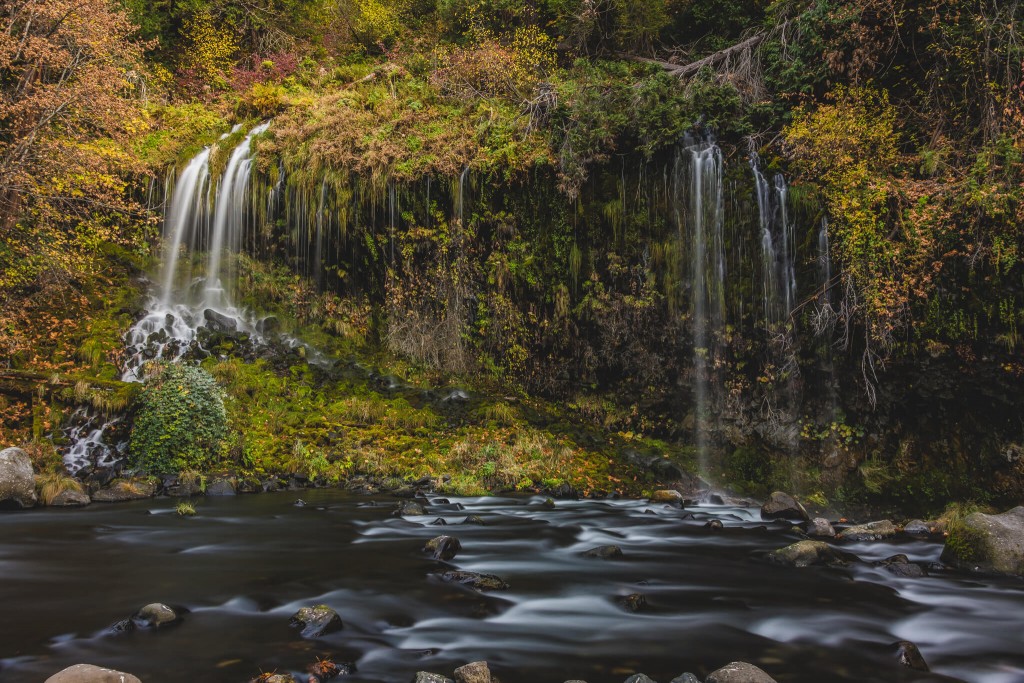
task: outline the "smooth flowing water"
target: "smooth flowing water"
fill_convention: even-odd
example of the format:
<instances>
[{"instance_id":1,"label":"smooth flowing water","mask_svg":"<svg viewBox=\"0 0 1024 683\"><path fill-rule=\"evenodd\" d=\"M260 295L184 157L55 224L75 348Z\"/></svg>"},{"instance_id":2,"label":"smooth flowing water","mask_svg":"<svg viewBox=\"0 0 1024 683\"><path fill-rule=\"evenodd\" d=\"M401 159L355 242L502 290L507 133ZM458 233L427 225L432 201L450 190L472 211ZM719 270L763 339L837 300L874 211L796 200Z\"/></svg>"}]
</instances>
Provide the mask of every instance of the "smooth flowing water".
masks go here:
<instances>
[{"instance_id":1,"label":"smooth flowing water","mask_svg":"<svg viewBox=\"0 0 1024 683\"><path fill-rule=\"evenodd\" d=\"M1024 582L933 571L926 578L899 578L870 563L901 551L920 563L938 561L940 543L904 537L888 542L843 545L863 560L841 569L778 567L765 562L764 553L796 540L786 524L760 522L756 508L700 506L683 510L635 501L559 501L553 510L542 509L540 498L456 499L427 507L429 515L402 519L392 515L395 501L326 490L198 500L196 518L178 517L171 498L70 510L44 509L0 516L0 606L0 681L35 683L70 664L87 661L130 671L149 683L188 681L246 681L263 671L301 672L320 655L354 663L358 671L343 680L407 683L419 669L447 674L466 662L485 658L504 683L560 682L574 677L594 683L619 683L638 670L663 683L688 670L702 676L732 660L759 664L780 682L961 680L976 683L1014 683L1024 680ZM112 634L107 628L153 600L189 609L181 624L164 630ZM345 628L317 640L304 640L287 623L298 607L323 603L339 611ZM484 595L442 581L437 573L453 568L501 575L510 589ZM460 538L464 550L449 563L433 561L421 549L426 540L443 532ZM896 663L894 642L906 639L917 642L935 674L913 672ZM588 559L581 552L606 543L622 547L622 559ZM636 592L646 595L647 608L635 613L624 611L615 599ZM716 533L703 525L714 517L726 526ZM486 525L462 524L468 515L479 515ZM299 495L309 504L295 507Z\"/></svg>"}]
</instances>

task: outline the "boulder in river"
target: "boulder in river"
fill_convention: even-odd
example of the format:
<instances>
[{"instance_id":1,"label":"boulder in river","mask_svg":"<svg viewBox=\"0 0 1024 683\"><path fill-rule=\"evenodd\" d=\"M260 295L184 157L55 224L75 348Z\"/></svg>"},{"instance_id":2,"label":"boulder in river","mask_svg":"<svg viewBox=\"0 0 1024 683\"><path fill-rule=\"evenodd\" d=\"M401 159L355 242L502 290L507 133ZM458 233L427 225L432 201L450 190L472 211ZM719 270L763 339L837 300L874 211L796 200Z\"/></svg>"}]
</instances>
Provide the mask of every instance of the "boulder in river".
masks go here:
<instances>
[{"instance_id":1,"label":"boulder in river","mask_svg":"<svg viewBox=\"0 0 1024 683\"><path fill-rule=\"evenodd\" d=\"M705 683L777 683L774 679L761 669L751 664L744 662L733 662L709 674Z\"/></svg>"},{"instance_id":2,"label":"boulder in river","mask_svg":"<svg viewBox=\"0 0 1024 683\"><path fill-rule=\"evenodd\" d=\"M77 664L64 669L46 679L45 683L141 683L140 679L134 675L89 664Z\"/></svg>"},{"instance_id":3,"label":"boulder in river","mask_svg":"<svg viewBox=\"0 0 1024 683\"><path fill-rule=\"evenodd\" d=\"M317 638L327 633L339 630L343 627L343 623L337 612L325 605L318 605L311 607L304 607L298 610L290 619L289 624L294 627L301 628L301 635L306 638Z\"/></svg>"},{"instance_id":4,"label":"boulder in river","mask_svg":"<svg viewBox=\"0 0 1024 683\"><path fill-rule=\"evenodd\" d=\"M153 480L146 478L116 479L109 487L98 490L92 496L92 502L122 502L149 498L156 494L156 484Z\"/></svg>"},{"instance_id":5,"label":"boulder in river","mask_svg":"<svg viewBox=\"0 0 1024 683\"><path fill-rule=\"evenodd\" d=\"M206 495L211 496L231 496L236 495L236 483L234 479L226 477L216 477L206 486Z\"/></svg>"},{"instance_id":6,"label":"boulder in river","mask_svg":"<svg viewBox=\"0 0 1024 683\"><path fill-rule=\"evenodd\" d=\"M904 533L909 535L918 536L926 536L943 532L942 525L936 521L925 521L916 519L907 522L904 528Z\"/></svg>"},{"instance_id":7,"label":"boulder in river","mask_svg":"<svg viewBox=\"0 0 1024 683\"><path fill-rule=\"evenodd\" d=\"M802 505L792 496L780 491L775 491L770 495L768 500L761 507L761 517L766 520L773 519L780 519L809 521L809 515Z\"/></svg>"},{"instance_id":8,"label":"boulder in river","mask_svg":"<svg viewBox=\"0 0 1024 683\"><path fill-rule=\"evenodd\" d=\"M873 541L886 539L895 536L898 530L896 526L892 521L886 520L880 520L861 525L851 526L839 533L837 539L845 541Z\"/></svg>"},{"instance_id":9,"label":"boulder in river","mask_svg":"<svg viewBox=\"0 0 1024 683\"><path fill-rule=\"evenodd\" d=\"M136 625L145 628L158 628L167 626L178 621L180 617L174 609L162 603L150 603L139 610L132 618Z\"/></svg>"},{"instance_id":10,"label":"boulder in river","mask_svg":"<svg viewBox=\"0 0 1024 683\"><path fill-rule=\"evenodd\" d=\"M836 533L830 522L826 519L822 518L814 518L808 525L806 532L808 536L817 537L831 538L835 537Z\"/></svg>"},{"instance_id":11,"label":"boulder in river","mask_svg":"<svg viewBox=\"0 0 1024 683\"><path fill-rule=\"evenodd\" d=\"M426 514L426 510L422 504L414 500L408 500L399 504L395 512L395 516L421 516Z\"/></svg>"},{"instance_id":12,"label":"boulder in river","mask_svg":"<svg viewBox=\"0 0 1024 683\"><path fill-rule=\"evenodd\" d=\"M442 573L441 578L445 581L451 583L456 583L473 589L482 592L494 590L504 590L509 588L509 584L500 577L496 575L457 570L453 570Z\"/></svg>"},{"instance_id":13,"label":"boulder in river","mask_svg":"<svg viewBox=\"0 0 1024 683\"><path fill-rule=\"evenodd\" d=\"M683 506L684 496L678 491L670 489L663 489L652 492L649 500L653 504L659 503L673 505L679 507Z\"/></svg>"},{"instance_id":14,"label":"boulder in river","mask_svg":"<svg viewBox=\"0 0 1024 683\"><path fill-rule=\"evenodd\" d=\"M641 673L637 673L627 678L623 683L656 683L655 681L645 674Z\"/></svg>"},{"instance_id":15,"label":"boulder in river","mask_svg":"<svg viewBox=\"0 0 1024 683\"><path fill-rule=\"evenodd\" d=\"M492 677L486 661L475 661L467 664L456 669L454 673L456 683L491 683Z\"/></svg>"},{"instance_id":16,"label":"boulder in river","mask_svg":"<svg viewBox=\"0 0 1024 683\"><path fill-rule=\"evenodd\" d=\"M616 602L625 610L629 612L638 612L644 609L647 605L646 596L641 593L635 593L617 597Z\"/></svg>"},{"instance_id":17,"label":"boulder in river","mask_svg":"<svg viewBox=\"0 0 1024 683\"><path fill-rule=\"evenodd\" d=\"M618 546L612 545L603 545L587 550L582 553L583 557L603 559L613 559L623 557L623 552Z\"/></svg>"},{"instance_id":18,"label":"boulder in river","mask_svg":"<svg viewBox=\"0 0 1024 683\"><path fill-rule=\"evenodd\" d=\"M772 563L793 567L805 567L817 565L828 565L845 564L844 555L825 542L819 541L803 540L769 553L768 558Z\"/></svg>"},{"instance_id":19,"label":"boulder in river","mask_svg":"<svg viewBox=\"0 0 1024 683\"><path fill-rule=\"evenodd\" d=\"M34 476L31 459L25 451L19 448L6 448L0 452L0 509L21 509L33 507L37 502Z\"/></svg>"},{"instance_id":20,"label":"boulder in river","mask_svg":"<svg viewBox=\"0 0 1024 683\"><path fill-rule=\"evenodd\" d=\"M701 683L697 677L693 673L686 672L677 677L673 679L670 683Z\"/></svg>"},{"instance_id":21,"label":"boulder in river","mask_svg":"<svg viewBox=\"0 0 1024 683\"><path fill-rule=\"evenodd\" d=\"M976 512L969 515L959 524L951 528L941 558L943 562L965 569L991 573L1024 576L1024 506L1019 506L1002 514L992 515Z\"/></svg>"},{"instance_id":22,"label":"boulder in river","mask_svg":"<svg viewBox=\"0 0 1024 683\"><path fill-rule=\"evenodd\" d=\"M885 559L880 564L888 571L897 576L905 578L918 578L926 576L926 573L920 565L911 562L905 554L898 554Z\"/></svg>"},{"instance_id":23,"label":"boulder in river","mask_svg":"<svg viewBox=\"0 0 1024 683\"><path fill-rule=\"evenodd\" d=\"M930 670L918 648L915 644L909 641L902 641L898 643L897 657L900 664L913 670L924 672L929 672Z\"/></svg>"},{"instance_id":24,"label":"boulder in river","mask_svg":"<svg viewBox=\"0 0 1024 683\"><path fill-rule=\"evenodd\" d=\"M429 540L425 545L423 551L432 553L433 559L447 561L453 559L461 549L461 543L457 538L452 536L442 535Z\"/></svg>"},{"instance_id":25,"label":"boulder in river","mask_svg":"<svg viewBox=\"0 0 1024 683\"><path fill-rule=\"evenodd\" d=\"M440 674L420 671L416 673L412 683L454 683L454 681Z\"/></svg>"}]
</instances>

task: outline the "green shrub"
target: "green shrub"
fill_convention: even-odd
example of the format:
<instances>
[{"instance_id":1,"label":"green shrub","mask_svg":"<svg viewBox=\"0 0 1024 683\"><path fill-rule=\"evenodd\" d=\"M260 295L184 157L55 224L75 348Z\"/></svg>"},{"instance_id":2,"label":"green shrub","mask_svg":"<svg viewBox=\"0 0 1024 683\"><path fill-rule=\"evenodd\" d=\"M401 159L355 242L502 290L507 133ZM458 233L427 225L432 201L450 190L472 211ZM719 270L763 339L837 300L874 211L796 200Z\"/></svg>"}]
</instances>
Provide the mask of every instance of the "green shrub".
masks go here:
<instances>
[{"instance_id":1,"label":"green shrub","mask_svg":"<svg viewBox=\"0 0 1024 683\"><path fill-rule=\"evenodd\" d=\"M218 455L226 434L226 415L221 391L212 376L200 367L183 365L167 365L159 368L149 379L138 400L138 408L130 443L130 452L133 465L151 473L175 473L185 470L205 470Z\"/></svg>"}]
</instances>

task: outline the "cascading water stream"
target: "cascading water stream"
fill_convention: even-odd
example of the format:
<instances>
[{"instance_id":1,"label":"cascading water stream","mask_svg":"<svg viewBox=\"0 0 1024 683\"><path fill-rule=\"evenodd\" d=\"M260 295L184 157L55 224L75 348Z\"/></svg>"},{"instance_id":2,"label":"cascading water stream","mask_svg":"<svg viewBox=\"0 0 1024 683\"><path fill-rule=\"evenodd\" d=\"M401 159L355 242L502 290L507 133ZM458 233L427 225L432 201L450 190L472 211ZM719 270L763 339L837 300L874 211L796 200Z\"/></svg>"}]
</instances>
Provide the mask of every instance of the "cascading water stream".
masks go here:
<instances>
[{"instance_id":1,"label":"cascading water stream","mask_svg":"<svg viewBox=\"0 0 1024 683\"><path fill-rule=\"evenodd\" d=\"M721 355L720 336L725 320L725 275L723 176L723 162L721 150L712 140L689 144L677 157L674 175L674 196L676 219L689 255L691 320L693 337L694 409L695 438L701 474L708 474L708 440L710 429L711 376Z\"/></svg>"},{"instance_id":2,"label":"cascading water stream","mask_svg":"<svg viewBox=\"0 0 1024 683\"><path fill-rule=\"evenodd\" d=\"M771 183L761 170L758 156L751 155L750 166L753 174L757 201L762 255L762 275L761 286L763 294L764 318L766 326L770 327L786 320L796 305L797 285L795 261L796 248L795 225L789 214L788 186L782 174L775 174Z\"/></svg>"}]
</instances>

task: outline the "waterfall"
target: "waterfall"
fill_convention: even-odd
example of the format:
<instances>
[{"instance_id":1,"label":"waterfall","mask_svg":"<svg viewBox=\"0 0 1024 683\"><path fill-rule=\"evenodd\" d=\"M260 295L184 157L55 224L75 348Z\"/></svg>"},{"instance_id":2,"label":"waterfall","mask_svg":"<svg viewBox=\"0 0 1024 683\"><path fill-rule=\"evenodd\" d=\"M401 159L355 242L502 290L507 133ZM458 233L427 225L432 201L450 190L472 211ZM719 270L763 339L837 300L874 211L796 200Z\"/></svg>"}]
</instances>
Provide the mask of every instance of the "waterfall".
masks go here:
<instances>
[{"instance_id":1,"label":"waterfall","mask_svg":"<svg viewBox=\"0 0 1024 683\"><path fill-rule=\"evenodd\" d=\"M164 223L163 284L160 299L161 304L165 307L170 306L176 277L179 257L186 235L191 239L192 228L199 221L204 209L206 189L209 181L209 164L210 148L205 148L191 160L179 177L174 189Z\"/></svg>"},{"instance_id":2,"label":"waterfall","mask_svg":"<svg viewBox=\"0 0 1024 683\"><path fill-rule=\"evenodd\" d=\"M821 291L821 300L825 303L829 303L831 299L829 288L831 284L832 276L830 253L830 245L828 233L828 222L827 217L823 217L818 235L817 245L818 249L818 268Z\"/></svg>"},{"instance_id":3,"label":"waterfall","mask_svg":"<svg viewBox=\"0 0 1024 683\"><path fill-rule=\"evenodd\" d=\"M693 386L695 402L694 420L697 451L701 474L707 474L711 381L711 376L721 356L720 337L725 321L725 269L723 174L722 150L711 140L688 144L677 157L673 183L676 220L689 256L690 308L693 342L692 364L694 376Z\"/></svg>"},{"instance_id":4,"label":"waterfall","mask_svg":"<svg viewBox=\"0 0 1024 683\"><path fill-rule=\"evenodd\" d=\"M760 161L756 155L751 155L750 164L754 179L758 211L762 257L762 268L761 285L763 296L764 320L767 327L786 321L796 304L797 289L796 268L796 246L795 225L790 216L789 207L788 186L782 173L776 173L770 183L760 168Z\"/></svg>"}]
</instances>

